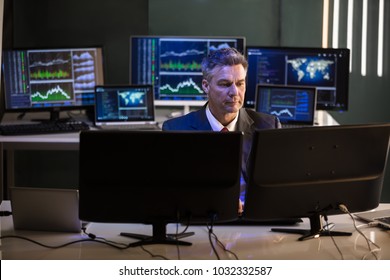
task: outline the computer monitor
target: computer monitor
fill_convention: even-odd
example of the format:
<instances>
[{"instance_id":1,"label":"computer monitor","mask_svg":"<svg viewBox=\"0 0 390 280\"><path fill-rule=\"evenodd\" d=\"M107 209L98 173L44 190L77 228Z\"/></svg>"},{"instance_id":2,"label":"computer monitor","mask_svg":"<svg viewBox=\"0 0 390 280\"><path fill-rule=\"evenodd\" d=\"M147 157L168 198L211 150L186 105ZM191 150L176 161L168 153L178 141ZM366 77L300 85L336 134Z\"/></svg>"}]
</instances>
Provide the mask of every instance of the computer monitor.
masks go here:
<instances>
[{"instance_id":1,"label":"computer monitor","mask_svg":"<svg viewBox=\"0 0 390 280\"><path fill-rule=\"evenodd\" d=\"M155 110L153 89L151 85L100 85L95 87L95 115L94 124L99 127L100 126L109 125L113 126L120 125L124 125L132 123L142 124L155 122Z\"/></svg>"},{"instance_id":2,"label":"computer monitor","mask_svg":"<svg viewBox=\"0 0 390 280\"><path fill-rule=\"evenodd\" d=\"M201 83L202 79L201 64L202 60L210 51L225 47L234 47L244 54L245 50L245 37L195 36L132 36L130 39L130 82L134 84L153 84L154 86L156 105L165 106L174 106L178 105L189 106L202 106L208 98L203 91Z\"/></svg>"},{"instance_id":3,"label":"computer monitor","mask_svg":"<svg viewBox=\"0 0 390 280\"><path fill-rule=\"evenodd\" d=\"M309 218L311 227L309 230L283 229L281 231L303 234L300 240L321 235L344 235L349 233L326 231L322 225L322 217L345 213L338 207L343 203L351 213L369 210L375 208L379 205L389 149L390 123L382 124L344 125L287 129L263 130L255 131L252 149L248 165L248 177L244 213L244 219L253 220L270 220L280 218Z\"/></svg>"},{"instance_id":4,"label":"computer monitor","mask_svg":"<svg viewBox=\"0 0 390 280\"><path fill-rule=\"evenodd\" d=\"M190 245L190 243L177 240L166 234L166 224L171 223L179 223L189 224L197 222L211 223L236 220L238 216L238 206L240 187L242 132L222 133L216 132L130 131L101 131L91 130L81 132L80 137L79 206L80 220L105 223L140 223L152 225L153 235L133 244L133 246L156 243ZM131 238L140 236L130 234Z\"/></svg>"},{"instance_id":5,"label":"computer monitor","mask_svg":"<svg viewBox=\"0 0 390 280\"><path fill-rule=\"evenodd\" d=\"M317 91L315 87L301 86L271 85L272 84L258 84L256 94L256 102L255 111L274 115L278 117L283 126L294 125L300 126L309 125L314 125Z\"/></svg>"},{"instance_id":6,"label":"computer monitor","mask_svg":"<svg viewBox=\"0 0 390 280\"><path fill-rule=\"evenodd\" d=\"M341 48L337 49L327 48L280 47L247 46L246 50L246 54L248 61L247 87L244 105L251 108L255 108L256 84L263 84L291 85L302 86L313 86L317 88L317 110L340 111L348 111L349 81L349 69L350 53L349 49Z\"/></svg>"},{"instance_id":7,"label":"computer monitor","mask_svg":"<svg viewBox=\"0 0 390 280\"><path fill-rule=\"evenodd\" d=\"M3 70L4 84L5 112L33 112L50 111L50 120L55 121L59 119L60 110L79 110L88 109L93 110L94 102L94 89L96 85L104 83L103 64L103 51L102 47L88 47L84 48L63 48L41 49L23 49L3 50L2 68Z\"/></svg>"}]
</instances>

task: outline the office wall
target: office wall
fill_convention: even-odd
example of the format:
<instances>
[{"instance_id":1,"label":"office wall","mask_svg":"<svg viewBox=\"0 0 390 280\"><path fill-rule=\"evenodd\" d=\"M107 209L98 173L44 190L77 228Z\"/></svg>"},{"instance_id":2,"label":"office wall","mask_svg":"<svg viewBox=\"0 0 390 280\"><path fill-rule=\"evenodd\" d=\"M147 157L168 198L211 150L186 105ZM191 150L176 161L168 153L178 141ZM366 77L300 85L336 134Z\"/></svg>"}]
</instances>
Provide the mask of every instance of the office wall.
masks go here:
<instances>
[{"instance_id":1,"label":"office wall","mask_svg":"<svg viewBox=\"0 0 390 280\"><path fill-rule=\"evenodd\" d=\"M281 0L281 11L280 15L281 33L280 44L281 46L304 47L321 47L322 41L322 17L323 5L322 7L323 0L314 0L310 1L306 0Z\"/></svg>"},{"instance_id":2,"label":"office wall","mask_svg":"<svg viewBox=\"0 0 390 280\"><path fill-rule=\"evenodd\" d=\"M342 124L355 123L386 122L390 122L390 110L387 108L390 103L390 74L389 70L390 64L390 0L385 0L384 23L383 62L383 76L378 78L377 71L378 35L379 1L367 1L367 49L365 53L367 57L366 70L366 75L362 75L361 71L362 65L362 52L363 48L362 41L362 21L363 5L362 0L354 0L353 15L352 44L351 57L352 67L350 75L349 88L350 99L348 112L333 112L333 116ZM346 46L347 29L346 28L347 9L346 5L348 1L340 1L340 32L339 36L340 46Z\"/></svg>"},{"instance_id":3,"label":"office wall","mask_svg":"<svg viewBox=\"0 0 390 280\"><path fill-rule=\"evenodd\" d=\"M33 48L46 47L76 47L100 45L104 47L105 67L105 81L112 84L129 83L129 39L131 34L146 34L148 30L148 1L142 0L114 0L110 1L100 0L71 0L61 1L39 0L18 0L13 2L13 47L18 48L29 47Z\"/></svg>"},{"instance_id":4,"label":"office wall","mask_svg":"<svg viewBox=\"0 0 390 280\"><path fill-rule=\"evenodd\" d=\"M248 45L278 45L280 34L280 1L276 0L169 0L149 0L149 34L168 35L217 36L245 36Z\"/></svg>"}]
</instances>

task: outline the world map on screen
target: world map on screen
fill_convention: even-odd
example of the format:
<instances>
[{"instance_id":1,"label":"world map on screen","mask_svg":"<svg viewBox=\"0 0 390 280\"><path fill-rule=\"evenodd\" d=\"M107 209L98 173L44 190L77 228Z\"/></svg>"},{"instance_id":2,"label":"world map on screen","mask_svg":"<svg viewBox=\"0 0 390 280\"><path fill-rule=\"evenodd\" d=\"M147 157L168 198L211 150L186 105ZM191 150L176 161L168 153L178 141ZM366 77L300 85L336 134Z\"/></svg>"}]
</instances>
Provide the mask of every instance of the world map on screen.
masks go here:
<instances>
[{"instance_id":1,"label":"world map on screen","mask_svg":"<svg viewBox=\"0 0 390 280\"><path fill-rule=\"evenodd\" d=\"M317 83L325 83L330 82L333 78L334 71L333 67L335 62L333 60L321 58L313 57L300 57L296 58L287 60L287 64L290 71L289 79L294 79L298 83L304 83L308 84Z\"/></svg>"},{"instance_id":2,"label":"world map on screen","mask_svg":"<svg viewBox=\"0 0 390 280\"><path fill-rule=\"evenodd\" d=\"M139 106L145 103L145 99L144 101L145 96L145 92L123 92L119 94L120 100L120 105L124 107L130 107Z\"/></svg>"}]
</instances>

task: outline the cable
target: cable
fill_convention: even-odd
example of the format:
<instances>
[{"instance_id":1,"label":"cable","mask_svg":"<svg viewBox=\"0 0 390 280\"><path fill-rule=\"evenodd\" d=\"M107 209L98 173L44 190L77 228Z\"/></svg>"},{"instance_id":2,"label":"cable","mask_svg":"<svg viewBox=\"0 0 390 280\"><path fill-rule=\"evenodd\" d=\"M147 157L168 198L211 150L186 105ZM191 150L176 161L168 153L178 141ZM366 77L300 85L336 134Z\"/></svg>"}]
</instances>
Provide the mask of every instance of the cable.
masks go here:
<instances>
[{"instance_id":1,"label":"cable","mask_svg":"<svg viewBox=\"0 0 390 280\"><path fill-rule=\"evenodd\" d=\"M65 247L74 244L84 242L94 242L103 244L119 249L123 250L124 249L130 248L132 246L127 245L124 247L118 246L114 244L113 243L95 239L87 238L89 239L80 239L62 244L54 246L55 245L47 245L27 237L20 236L14 235L7 235L3 236L0 236L0 239L16 238L28 241L43 247L51 249L57 249Z\"/></svg>"},{"instance_id":2,"label":"cable","mask_svg":"<svg viewBox=\"0 0 390 280\"><path fill-rule=\"evenodd\" d=\"M237 255L232 251L226 248L226 246L221 242L217 236L213 231L214 222L216 218L216 215L212 215L211 218L211 225L207 224L209 241L212 248L218 260L220 260L220 257L212 241L212 237L214 237L214 238L217 243L224 251L229 253L233 255L237 261L239 259Z\"/></svg>"},{"instance_id":3,"label":"cable","mask_svg":"<svg viewBox=\"0 0 390 280\"><path fill-rule=\"evenodd\" d=\"M95 234L89 233L86 232L86 228L84 226L82 229L83 233L87 235L90 238L98 241L100 240L105 243L119 249L121 248L126 249L130 247L131 243L129 244L127 244L119 242L111 241L101 237L97 237ZM156 258L161 258L167 260L169 259L161 255L156 255L154 254L150 251L143 247L145 246L141 245L141 249L150 255L151 257ZM118 246L124 246L119 248L118 247Z\"/></svg>"},{"instance_id":4,"label":"cable","mask_svg":"<svg viewBox=\"0 0 390 280\"><path fill-rule=\"evenodd\" d=\"M220 247L226 252L230 253L231 254L235 257L236 260L239 260L238 256L232 251L226 248L226 247L218 238L215 234L214 231L212 234Z\"/></svg>"},{"instance_id":5,"label":"cable","mask_svg":"<svg viewBox=\"0 0 390 280\"><path fill-rule=\"evenodd\" d=\"M101 240L101 241L112 244L117 246L121 246L125 249L127 248L128 244L119 242L117 242L105 239L106 238L96 236L95 234L89 233L86 232L86 228L84 227L82 227L82 232L88 236L91 239Z\"/></svg>"},{"instance_id":6,"label":"cable","mask_svg":"<svg viewBox=\"0 0 390 280\"><path fill-rule=\"evenodd\" d=\"M179 261L181 259L180 250L179 246L177 240L178 242L179 232L179 227L180 215L180 211L177 211L176 215L177 217L176 228L176 232L175 236L174 236L177 243L176 242L176 247L178 258ZM180 233L183 234L186 232L186 231L188 227L188 224L186 228L185 226L185 229Z\"/></svg>"},{"instance_id":7,"label":"cable","mask_svg":"<svg viewBox=\"0 0 390 280\"><path fill-rule=\"evenodd\" d=\"M211 215L211 225L207 224L208 231L208 235L210 246L211 244L212 249L216 256L219 261L220 259L220 257L212 241L213 227L216 216L216 214L212 214L214 215Z\"/></svg>"},{"instance_id":8,"label":"cable","mask_svg":"<svg viewBox=\"0 0 390 280\"><path fill-rule=\"evenodd\" d=\"M323 216L326 223L326 229L329 233L329 237L330 236L332 241L340 255L342 260L344 260L344 257L342 252L341 251L341 250L336 242L334 237L330 232L330 224L328 222L328 218L326 214L323 215Z\"/></svg>"},{"instance_id":9,"label":"cable","mask_svg":"<svg viewBox=\"0 0 390 280\"><path fill-rule=\"evenodd\" d=\"M140 245L141 249L150 255L151 257L156 258L158 257L161 258L165 260L170 260L162 255L156 255L151 252L145 248L144 247L143 245Z\"/></svg>"},{"instance_id":10,"label":"cable","mask_svg":"<svg viewBox=\"0 0 390 280\"><path fill-rule=\"evenodd\" d=\"M356 224L356 220L353 216L349 211L346 205L342 204L341 204L338 206L341 211L349 215L351 218L352 219L355 230L364 238L367 244L369 251L374 257L377 261L379 259L375 253L381 250L381 247L365 236L365 234L358 228ZM377 247L377 249L373 249L371 248L371 244L372 244ZM365 259L365 256L362 258Z\"/></svg>"},{"instance_id":11,"label":"cable","mask_svg":"<svg viewBox=\"0 0 390 280\"><path fill-rule=\"evenodd\" d=\"M178 233L179 229L179 224L177 221L176 226L176 230L175 239L177 243L176 242L176 247L178 258L179 261L181 259L180 250L180 245L179 247L177 240L178 242L179 231ZM184 233L186 229L183 231L181 232Z\"/></svg>"}]
</instances>

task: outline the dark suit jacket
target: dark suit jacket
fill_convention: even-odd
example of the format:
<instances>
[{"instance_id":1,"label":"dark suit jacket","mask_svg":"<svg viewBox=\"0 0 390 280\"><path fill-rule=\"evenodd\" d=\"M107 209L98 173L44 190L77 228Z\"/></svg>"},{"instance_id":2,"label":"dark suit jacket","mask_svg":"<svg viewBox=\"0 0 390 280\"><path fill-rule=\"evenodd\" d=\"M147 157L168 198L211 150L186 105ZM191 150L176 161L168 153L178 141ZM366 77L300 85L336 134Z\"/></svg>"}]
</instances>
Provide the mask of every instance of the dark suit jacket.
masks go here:
<instances>
[{"instance_id":1,"label":"dark suit jacket","mask_svg":"<svg viewBox=\"0 0 390 280\"><path fill-rule=\"evenodd\" d=\"M256 112L253 110L245 108L240 108L239 118L237 122L237 130L244 133L243 139L242 170L245 180L246 178L246 171L247 161L250 153L252 142L253 134L256 129L269 129L280 128L281 126L279 119L272 115ZM206 105L200 109L189 113L183 116L167 120L163 123L162 130L185 130L190 131L194 130L203 131L211 131L212 129L206 115Z\"/></svg>"}]
</instances>

